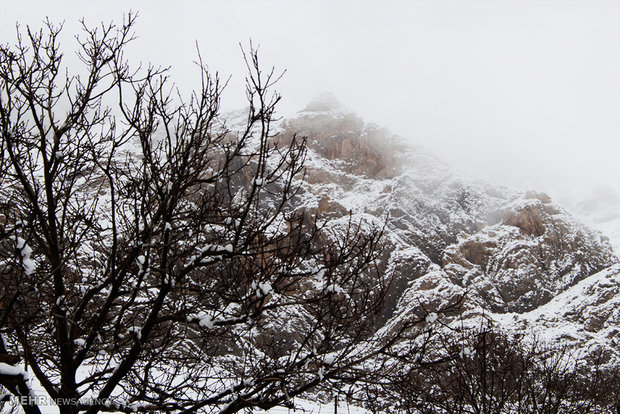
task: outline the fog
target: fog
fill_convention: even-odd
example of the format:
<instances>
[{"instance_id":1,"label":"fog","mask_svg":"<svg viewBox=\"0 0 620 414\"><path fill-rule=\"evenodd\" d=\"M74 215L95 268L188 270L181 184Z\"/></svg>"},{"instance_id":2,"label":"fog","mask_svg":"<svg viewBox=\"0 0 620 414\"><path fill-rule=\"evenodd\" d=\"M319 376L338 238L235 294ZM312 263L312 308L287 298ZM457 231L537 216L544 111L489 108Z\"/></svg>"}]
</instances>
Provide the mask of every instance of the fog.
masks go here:
<instances>
[{"instance_id":1,"label":"fog","mask_svg":"<svg viewBox=\"0 0 620 414\"><path fill-rule=\"evenodd\" d=\"M244 107L244 68L239 42L247 47L249 39L260 46L260 56L266 68L273 66L286 72L277 89L283 96L279 114L291 117L316 95L330 90L341 102L367 120L387 127L399 135L426 146L464 175L527 189L538 189L560 198L570 195L583 197L585 193L620 191L620 4L616 1L327 1L192 2L188 1L118 2L0 1L0 39L4 44L15 40L15 21L38 28L46 15L55 22L65 21L65 51L75 46L71 36L79 30L78 20L83 16L89 24L112 20L119 21L129 9L140 12L136 28L138 38L131 46L130 59L172 67L173 76L183 90L197 84L195 41L210 69L231 78L224 100L224 110Z\"/></svg>"}]
</instances>

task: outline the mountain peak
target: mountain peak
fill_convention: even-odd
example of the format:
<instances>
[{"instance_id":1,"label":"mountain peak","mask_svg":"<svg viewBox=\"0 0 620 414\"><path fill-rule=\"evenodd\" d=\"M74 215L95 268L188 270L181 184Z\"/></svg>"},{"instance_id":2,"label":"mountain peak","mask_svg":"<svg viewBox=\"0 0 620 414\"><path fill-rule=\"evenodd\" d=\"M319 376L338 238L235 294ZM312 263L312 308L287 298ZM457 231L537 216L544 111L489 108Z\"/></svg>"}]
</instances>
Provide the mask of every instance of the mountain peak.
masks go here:
<instances>
[{"instance_id":1,"label":"mountain peak","mask_svg":"<svg viewBox=\"0 0 620 414\"><path fill-rule=\"evenodd\" d=\"M324 92L312 99L310 103L306 107L303 111L310 112L319 112L330 111L344 108L340 102L339 102L331 92Z\"/></svg>"}]
</instances>

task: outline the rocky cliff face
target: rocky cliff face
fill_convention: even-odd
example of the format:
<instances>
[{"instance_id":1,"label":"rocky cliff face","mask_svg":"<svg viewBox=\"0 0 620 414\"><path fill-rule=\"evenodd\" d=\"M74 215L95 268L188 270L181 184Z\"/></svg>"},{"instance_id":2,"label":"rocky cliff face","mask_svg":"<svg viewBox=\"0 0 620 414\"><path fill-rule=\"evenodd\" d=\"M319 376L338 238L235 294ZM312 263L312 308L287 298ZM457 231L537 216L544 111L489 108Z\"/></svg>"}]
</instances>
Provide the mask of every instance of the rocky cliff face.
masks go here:
<instances>
[{"instance_id":1,"label":"rocky cliff face","mask_svg":"<svg viewBox=\"0 0 620 414\"><path fill-rule=\"evenodd\" d=\"M618 306L620 268L616 264L618 260L605 237L582 224L545 194L518 191L481 182L465 180L453 174L446 165L422 148L411 144L382 128L366 123L354 114L340 107L332 97L324 96L311 104L294 119L283 121L277 141L284 144L295 134L308 137L307 178L298 204L311 213L336 218L349 215L376 223L386 223L385 250L379 268L394 277L385 312L385 320L392 320L437 309L466 297L460 313L452 322L474 321L482 315L509 329L536 331L551 339L562 338L564 329L575 346L604 348L611 357L620 359L620 316Z\"/></svg>"}]
</instances>

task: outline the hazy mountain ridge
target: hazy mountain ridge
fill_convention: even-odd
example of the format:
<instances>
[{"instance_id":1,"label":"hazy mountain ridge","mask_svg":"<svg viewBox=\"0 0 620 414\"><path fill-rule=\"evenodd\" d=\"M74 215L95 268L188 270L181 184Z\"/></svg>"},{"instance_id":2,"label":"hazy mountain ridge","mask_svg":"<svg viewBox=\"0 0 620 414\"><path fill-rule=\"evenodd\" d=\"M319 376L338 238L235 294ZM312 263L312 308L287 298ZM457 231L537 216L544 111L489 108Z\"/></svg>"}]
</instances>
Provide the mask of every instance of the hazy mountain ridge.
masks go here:
<instances>
[{"instance_id":1,"label":"hazy mountain ridge","mask_svg":"<svg viewBox=\"0 0 620 414\"><path fill-rule=\"evenodd\" d=\"M620 333L615 327L620 321L617 309L620 268L607 237L585 226L564 208L556 204L545 194L520 191L479 181L468 181L453 174L448 166L427 151L375 125L367 124L353 113L343 108L329 95L323 95L298 114L297 118L283 121L278 141L283 144L295 134L308 137L308 152L304 190L297 207L306 209L309 213L335 218L349 216L378 224L386 222L383 254L379 267L394 277L386 308L387 326L396 324L397 320L437 309L466 297L460 314L451 323L480 323L481 315L516 333L536 332L551 341L573 344L581 349L603 348L611 358L620 360L618 345Z\"/></svg>"}]
</instances>

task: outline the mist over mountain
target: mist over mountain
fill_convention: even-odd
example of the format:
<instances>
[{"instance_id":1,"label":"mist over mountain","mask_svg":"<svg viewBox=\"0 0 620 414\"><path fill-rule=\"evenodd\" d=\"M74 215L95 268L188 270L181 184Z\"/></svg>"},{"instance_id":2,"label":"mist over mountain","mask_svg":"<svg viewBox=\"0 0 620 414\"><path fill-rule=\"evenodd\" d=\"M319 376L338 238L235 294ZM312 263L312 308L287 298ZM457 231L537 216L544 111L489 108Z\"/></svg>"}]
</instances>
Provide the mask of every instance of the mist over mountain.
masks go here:
<instances>
[{"instance_id":1,"label":"mist over mountain","mask_svg":"<svg viewBox=\"0 0 620 414\"><path fill-rule=\"evenodd\" d=\"M16 21L36 27L48 16L53 21L65 21L66 43L70 45L83 17L92 24L118 19L130 9L139 10L138 37L132 46L132 59L171 67L176 81L183 90L191 90L198 80L195 66L197 41L206 64L225 78L232 75L222 104L230 111L245 105L244 66L238 43L247 47L249 39L260 46L264 64L287 72L277 87L283 96L277 112L285 117L294 117L296 112L321 91L328 90L363 117L390 128L394 132L433 151L462 175L529 190L545 191L558 201L564 197L578 202L589 198L592 190L601 186L620 193L620 171L617 160L620 156L620 13L618 1L526 2L500 1L487 2L467 1L362 2L356 1L255 2L241 1L182 2L180 6L167 2L120 1L62 2L63 8L52 2L0 1L0 37L12 40Z\"/></svg>"},{"instance_id":2,"label":"mist over mountain","mask_svg":"<svg viewBox=\"0 0 620 414\"><path fill-rule=\"evenodd\" d=\"M619 241L584 224L578 216L543 192L521 190L488 182L463 178L428 150L361 118L341 105L333 95L325 93L316 98L293 118L282 120L276 141L284 144L295 134L308 137L308 152L304 190L295 204L298 209L337 220L346 217L371 223L386 222L380 271L388 273L393 282L384 317L387 326L398 326L399 322L418 315L439 310L463 296L465 300L459 314L445 319L446 325L479 324L482 318L510 331L527 336L533 332L552 345L569 345L585 355L595 351L603 351L609 363L618 363L620 356L618 331L620 291L620 267L612 246ZM617 199L609 196L607 206L595 201L572 205L573 210L594 220L612 236L617 235Z\"/></svg>"}]
</instances>

